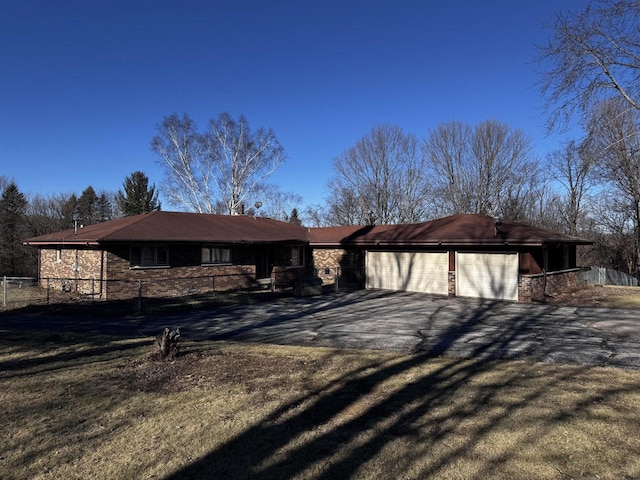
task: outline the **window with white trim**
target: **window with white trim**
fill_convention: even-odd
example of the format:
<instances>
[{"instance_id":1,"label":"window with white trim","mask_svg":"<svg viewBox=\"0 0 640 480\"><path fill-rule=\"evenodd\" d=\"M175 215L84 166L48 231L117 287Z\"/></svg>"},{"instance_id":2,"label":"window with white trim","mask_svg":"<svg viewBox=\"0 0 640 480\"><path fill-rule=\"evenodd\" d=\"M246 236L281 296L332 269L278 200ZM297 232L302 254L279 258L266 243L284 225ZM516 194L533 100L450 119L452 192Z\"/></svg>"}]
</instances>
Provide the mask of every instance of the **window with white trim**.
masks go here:
<instances>
[{"instance_id":1,"label":"window with white trim","mask_svg":"<svg viewBox=\"0 0 640 480\"><path fill-rule=\"evenodd\" d=\"M164 246L130 246L130 267L160 267L169 266L168 256L168 247Z\"/></svg>"},{"instance_id":2,"label":"window with white trim","mask_svg":"<svg viewBox=\"0 0 640 480\"><path fill-rule=\"evenodd\" d=\"M225 247L203 246L201 250L201 263L204 264L218 265L221 264L232 264L231 248Z\"/></svg>"}]
</instances>

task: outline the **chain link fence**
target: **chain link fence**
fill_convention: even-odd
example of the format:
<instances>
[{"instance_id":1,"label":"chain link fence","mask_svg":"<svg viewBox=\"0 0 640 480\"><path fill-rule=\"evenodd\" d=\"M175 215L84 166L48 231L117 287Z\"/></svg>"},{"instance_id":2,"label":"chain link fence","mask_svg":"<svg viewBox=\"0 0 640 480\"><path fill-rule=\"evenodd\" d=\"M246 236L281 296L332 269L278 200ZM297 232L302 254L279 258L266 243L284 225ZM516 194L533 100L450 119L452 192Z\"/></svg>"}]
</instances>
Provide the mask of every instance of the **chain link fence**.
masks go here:
<instances>
[{"instance_id":1,"label":"chain link fence","mask_svg":"<svg viewBox=\"0 0 640 480\"><path fill-rule=\"evenodd\" d=\"M223 274L203 276L162 278L131 280L109 280L93 278L54 278L2 277L2 309L13 309L31 306L46 305L68 306L92 304L106 301L110 307L131 312L138 312L152 310L158 306L199 302L221 301L227 296L239 293L294 293L296 285L313 283L321 286L323 291L359 288L364 286L364 268L317 267L313 269L279 272L268 278L258 280L247 274Z\"/></svg>"}]
</instances>

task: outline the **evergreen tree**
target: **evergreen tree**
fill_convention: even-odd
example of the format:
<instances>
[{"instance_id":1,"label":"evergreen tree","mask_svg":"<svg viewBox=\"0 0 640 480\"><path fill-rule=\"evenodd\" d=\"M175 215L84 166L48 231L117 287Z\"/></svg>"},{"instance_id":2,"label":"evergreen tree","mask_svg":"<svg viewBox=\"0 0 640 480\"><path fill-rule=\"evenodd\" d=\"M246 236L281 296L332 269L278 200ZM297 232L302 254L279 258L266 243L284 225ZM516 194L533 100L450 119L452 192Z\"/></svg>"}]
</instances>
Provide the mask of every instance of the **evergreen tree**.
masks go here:
<instances>
[{"instance_id":1,"label":"evergreen tree","mask_svg":"<svg viewBox=\"0 0 640 480\"><path fill-rule=\"evenodd\" d=\"M82 193L77 202L77 213L79 222L84 225L88 225L98 223L97 207L98 199L97 195L93 187L89 186Z\"/></svg>"},{"instance_id":2,"label":"evergreen tree","mask_svg":"<svg viewBox=\"0 0 640 480\"><path fill-rule=\"evenodd\" d=\"M302 221L300 220L299 215L297 208L293 208L289 217L289 223L302 226Z\"/></svg>"},{"instance_id":3,"label":"evergreen tree","mask_svg":"<svg viewBox=\"0 0 640 480\"><path fill-rule=\"evenodd\" d=\"M66 229L73 228L75 222L78 218L77 210L78 204L78 199L75 194L71 194L66 201L62 204L61 209L62 222L64 226L63 228Z\"/></svg>"},{"instance_id":4,"label":"evergreen tree","mask_svg":"<svg viewBox=\"0 0 640 480\"><path fill-rule=\"evenodd\" d=\"M25 220L27 201L23 193L21 193L15 183L11 182L5 188L0 199L0 275L17 276L29 274L33 274L28 264L28 256L26 248L22 244L23 240L27 237L27 228Z\"/></svg>"},{"instance_id":5,"label":"evergreen tree","mask_svg":"<svg viewBox=\"0 0 640 480\"><path fill-rule=\"evenodd\" d=\"M113 218L113 210L112 205L105 193L102 193L98 198L96 205L95 211L97 222L102 222L110 220Z\"/></svg>"},{"instance_id":6,"label":"evergreen tree","mask_svg":"<svg viewBox=\"0 0 640 480\"><path fill-rule=\"evenodd\" d=\"M157 192L155 190L155 184L149 187L149 178L141 171L136 171L126 177L123 183L123 190L118 191L116 195L116 201L124 216L128 216L142 213L146 213L156 209L160 209Z\"/></svg>"}]
</instances>

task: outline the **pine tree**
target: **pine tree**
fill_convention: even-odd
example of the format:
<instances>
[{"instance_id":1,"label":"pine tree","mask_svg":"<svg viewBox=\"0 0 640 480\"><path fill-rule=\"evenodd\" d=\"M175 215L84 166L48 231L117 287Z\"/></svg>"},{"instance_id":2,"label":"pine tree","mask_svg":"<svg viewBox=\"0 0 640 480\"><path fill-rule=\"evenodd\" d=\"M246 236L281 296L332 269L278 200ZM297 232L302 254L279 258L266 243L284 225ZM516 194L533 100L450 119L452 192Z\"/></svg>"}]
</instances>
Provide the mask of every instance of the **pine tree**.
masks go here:
<instances>
[{"instance_id":1,"label":"pine tree","mask_svg":"<svg viewBox=\"0 0 640 480\"><path fill-rule=\"evenodd\" d=\"M113 216L113 210L112 205L104 192L98 198L95 209L96 219L98 223L106 221L111 220Z\"/></svg>"},{"instance_id":2,"label":"pine tree","mask_svg":"<svg viewBox=\"0 0 640 480\"><path fill-rule=\"evenodd\" d=\"M82 193L77 202L77 213L79 222L84 225L88 225L98 223L99 220L97 216L97 206L98 198L93 187L89 186Z\"/></svg>"},{"instance_id":3,"label":"pine tree","mask_svg":"<svg viewBox=\"0 0 640 480\"><path fill-rule=\"evenodd\" d=\"M155 184L149 187L149 178L141 171L136 171L126 177L123 183L123 190L118 191L116 195L116 201L124 216L146 213L156 209L159 209L161 205L158 201L158 196L155 190Z\"/></svg>"},{"instance_id":4,"label":"pine tree","mask_svg":"<svg viewBox=\"0 0 640 480\"><path fill-rule=\"evenodd\" d=\"M298 210L295 208L293 208L289 217L289 223L302 226L302 222L299 216Z\"/></svg>"},{"instance_id":5,"label":"pine tree","mask_svg":"<svg viewBox=\"0 0 640 480\"><path fill-rule=\"evenodd\" d=\"M17 185L11 181L5 188L0 199L0 275L14 276L27 274L33 272L28 272L28 257L26 249L21 243L27 235L25 219L27 201L24 195L18 189Z\"/></svg>"}]
</instances>

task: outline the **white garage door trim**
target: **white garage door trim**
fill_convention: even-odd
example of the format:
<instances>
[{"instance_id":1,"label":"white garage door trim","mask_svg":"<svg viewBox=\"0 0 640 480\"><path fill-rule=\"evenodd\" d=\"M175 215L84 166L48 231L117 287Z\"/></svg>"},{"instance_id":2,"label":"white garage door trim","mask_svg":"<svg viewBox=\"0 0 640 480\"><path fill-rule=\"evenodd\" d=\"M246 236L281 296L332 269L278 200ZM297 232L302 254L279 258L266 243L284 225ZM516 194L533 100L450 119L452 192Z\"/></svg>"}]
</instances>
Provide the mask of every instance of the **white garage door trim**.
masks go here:
<instances>
[{"instance_id":1,"label":"white garage door trim","mask_svg":"<svg viewBox=\"0 0 640 480\"><path fill-rule=\"evenodd\" d=\"M456 252L456 295L461 296L514 301L518 301L518 284L519 262L517 252Z\"/></svg>"},{"instance_id":2,"label":"white garage door trim","mask_svg":"<svg viewBox=\"0 0 640 480\"><path fill-rule=\"evenodd\" d=\"M366 288L417 292L446 295L448 294L448 252L402 251L366 251Z\"/></svg>"}]
</instances>

